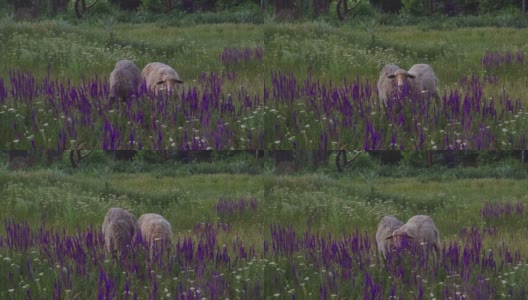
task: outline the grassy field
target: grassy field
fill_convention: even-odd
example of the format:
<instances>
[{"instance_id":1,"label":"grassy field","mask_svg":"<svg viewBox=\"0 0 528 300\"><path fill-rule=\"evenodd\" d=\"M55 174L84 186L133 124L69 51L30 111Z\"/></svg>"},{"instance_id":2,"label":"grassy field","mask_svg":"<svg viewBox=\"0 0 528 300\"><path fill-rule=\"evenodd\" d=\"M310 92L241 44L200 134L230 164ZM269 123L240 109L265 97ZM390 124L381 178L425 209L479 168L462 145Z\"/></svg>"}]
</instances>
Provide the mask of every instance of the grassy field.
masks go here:
<instances>
[{"instance_id":1,"label":"grassy field","mask_svg":"<svg viewBox=\"0 0 528 300\"><path fill-rule=\"evenodd\" d=\"M407 150L436 149L525 149L528 124L527 100L526 45L521 29L495 27L473 28L410 26L393 27L380 25L374 21L336 27L322 21L287 24L218 24L175 27L159 24L127 24L104 19L73 25L66 21L44 21L18 24L3 18L0 28L0 50L5 54L0 59L0 127L5 128L0 137L0 145L5 149L42 149L69 148L72 143L83 143L92 149L319 149L403 149ZM141 100L117 106L109 106L107 77L116 61L123 58L133 59L140 68L149 62L160 61L173 65L186 83L177 96L154 98L142 86L134 97ZM382 66L393 62L406 70L416 63L428 63L433 67L440 81L441 103L433 103L432 99L406 96L390 100L384 108L378 101L376 83Z\"/></svg>"},{"instance_id":2,"label":"grassy field","mask_svg":"<svg viewBox=\"0 0 528 300\"><path fill-rule=\"evenodd\" d=\"M259 299L356 299L417 298L489 299L505 296L515 299L526 299L528 244L526 180L499 178L463 179L457 169L451 170L452 176L436 177L380 177L363 172L339 176L319 172L277 177L264 168L261 175L223 174L210 175L164 176L157 172L122 173L106 168L85 167L76 172L65 172L58 169L39 169L31 171L0 171L1 201L0 264L3 271L0 277L0 296L9 300L30 297L65 299L106 297L110 298ZM143 241L134 239L131 255L114 259L104 253L100 225L107 209L116 206L128 209L138 217L145 212L161 213L173 225L175 252L148 259ZM414 214L428 214L432 217L441 233L442 246L440 263L436 264L419 252L397 252L385 262L378 255L374 237L379 219L389 213L404 221Z\"/></svg>"}]
</instances>

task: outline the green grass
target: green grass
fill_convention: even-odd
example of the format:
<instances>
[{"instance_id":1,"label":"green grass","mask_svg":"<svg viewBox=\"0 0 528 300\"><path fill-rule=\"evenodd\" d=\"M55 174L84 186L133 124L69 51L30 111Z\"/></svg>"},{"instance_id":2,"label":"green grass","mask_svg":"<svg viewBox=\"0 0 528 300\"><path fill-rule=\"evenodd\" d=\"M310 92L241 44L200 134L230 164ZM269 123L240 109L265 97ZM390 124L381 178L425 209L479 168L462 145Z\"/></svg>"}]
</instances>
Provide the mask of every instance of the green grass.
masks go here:
<instances>
[{"instance_id":1,"label":"green grass","mask_svg":"<svg viewBox=\"0 0 528 300\"><path fill-rule=\"evenodd\" d=\"M479 213L483 202L509 201L518 200L523 202L528 201L525 191L525 180L497 179L483 179L445 180L433 182L422 182L420 178L377 178L370 180L344 178L334 179L324 176L306 175L301 177L273 178L269 176L266 180L266 200L273 212L273 216L278 223L295 224L303 229L310 222L315 222L322 228L337 233L356 229L374 231L377 223L382 216L392 214L404 220L415 214L427 214L432 216L445 237L455 236L462 227L482 224Z\"/></svg>"},{"instance_id":2,"label":"green grass","mask_svg":"<svg viewBox=\"0 0 528 300\"><path fill-rule=\"evenodd\" d=\"M125 58L133 60L142 69L148 62L159 61L172 65L184 80L193 82L203 72L221 72L222 68L218 56L224 48L251 47L262 46L262 34L258 25L250 24L224 24L175 27L152 24L134 24L109 22L89 23L75 25L62 21L46 20L32 23L28 22L16 23L3 20L0 27L0 49L4 54L0 60L0 74L5 76L10 68L30 71L37 76L45 74L49 65L52 78L71 79L75 81L81 78L90 78L95 74L107 77L112 70L117 60Z\"/></svg>"},{"instance_id":3,"label":"green grass","mask_svg":"<svg viewBox=\"0 0 528 300\"><path fill-rule=\"evenodd\" d=\"M256 197L261 199L263 195L262 179L247 175L216 175L161 177L157 174L131 175L108 173L104 170L97 175L85 175L81 174L67 175L61 172L44 170L31 172L1 172L0 183L4 192L2 218L13 216L37 222L44 218L53 224L66 226L73 229L77 226L100 223L108 208L115 206L129 209L138 216L147 212L163 213L176 228L191 229L195 223L216 221L212 207L220 197Z\"/></svg>"},{"instance_id":4,"label":"green grass","mask_svg":"<svg viewBox=\"0 0 528 300\"><path fill-rule=\"evenodd\" d=\"M487 70L481 66L480 59L486 50L505 51L526 50L527 45L522 30L511 28L496 28L492 27L474 28L456 28L448 30L424 29L417 26L396 27L379 25L376 21L365 22L360 25L335 27L323 22L314 21L296 24L276 24L272 23L264 25L264 37L269 68L293 73L302 78L309 74L324 81L340 82L345 78L350 80L358 76L371 82L378 79L380 71L384 64L395 63L406 70L416 63L428 63L433 67L440 81L442 90L456 87L463 75L479 74L498 75L502 84L513 98L526 95L527 76L522 65L515 65L497 70Z\"/></svg>"}]
</instances>

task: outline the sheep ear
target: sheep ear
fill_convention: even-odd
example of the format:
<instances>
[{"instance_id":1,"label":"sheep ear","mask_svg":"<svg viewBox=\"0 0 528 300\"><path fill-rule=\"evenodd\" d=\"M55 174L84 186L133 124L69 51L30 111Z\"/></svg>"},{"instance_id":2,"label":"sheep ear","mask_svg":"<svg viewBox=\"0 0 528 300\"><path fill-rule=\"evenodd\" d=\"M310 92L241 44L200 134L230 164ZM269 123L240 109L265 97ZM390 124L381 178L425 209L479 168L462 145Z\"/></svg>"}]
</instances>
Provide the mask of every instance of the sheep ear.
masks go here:
<instances>
[{"instance_id":1,"label":"sheep ear","mask_svg":"<svg viewBox=\"0 0 528 300\"><path fill-rule=\"evenodd\" d=\"M158 81L155 83L159 85L164 83L164 81L162 80Z\"/></svg>"},{"instance_id":2,"label":"sheep ear","mask_svg":"<svg viewBox=\"0 0 528 300\"><path fill-rule=\"evenodd\" d=\"M387 78L391 78L391 79L395 77L395 76L393 73L392 75L388 75Z\"/></svg>"},{"instance_id":3,"label":"sheep ear","mask_svg":"<svg viewBox=\"0 0 528 300\"><path fill-rule=\"evenodd\" d=\"M181 84L185 83L181 80L178 80L177 78L176 82Z\"/></svg>"},{"instance_id":4,"label":"sheep ear","mask_svg":"<svg viewBox=\"0 0 528 300\"><path fill-rule=\"evenodd\" d=\"M385 238L387 239L385 240L389 240L393 238L393 235L391 235Z\"/></svg>"},{"instance_id":5,"label":"sheep ear","mask_svg":"<svg viewBox=\"0 0 528 300\"><path fill-rule=\"evenodd\" d=\"M413 79L417 76L415 76L410 74L407 74L407 77Z\"/></svg>"}]
</instances>

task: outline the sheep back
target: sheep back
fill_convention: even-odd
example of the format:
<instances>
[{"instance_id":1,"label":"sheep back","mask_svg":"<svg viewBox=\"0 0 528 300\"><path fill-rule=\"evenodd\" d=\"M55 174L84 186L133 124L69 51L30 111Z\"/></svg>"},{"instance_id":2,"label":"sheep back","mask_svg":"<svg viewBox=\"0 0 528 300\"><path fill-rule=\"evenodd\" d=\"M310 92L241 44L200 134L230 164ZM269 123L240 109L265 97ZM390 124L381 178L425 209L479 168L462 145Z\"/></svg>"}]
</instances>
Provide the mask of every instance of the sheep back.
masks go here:
<instances>
[{"instance_id":1,"label":"sheep back","mask_svg":"<svg viewBox=\"0 0 528 300\"><path fill-rule=\"evenodd\" d=\"M112 252L116 250L120 250L127 245L131 243L134 233L136 220L134 215L123 209L119 208L109 208L102 225L102 232L104 236L105 246L108 252Z\"/></svg>"},{"instance_id":2,"label":"sheep back","mask_svg":"<svg viewBox=\"0 0 528 300\"><path fill-rule=\"evenodd\" d=\"M410 237L419 243L426 243L431 244L436 251L439 251L440 247L440 241L439 232L432 219L430 216L422 215L417 215L412 217L403 225L398 229L393 232L392 236L406 236Z\"/></svg>"},{"instance_id":3,"label":"sheep back","mask_svg":"<svg viewBox=\"0 0 528 300\"><path fill-rule=\"evenodd\" d=\"M164 82L167 80L175 80L180 83L182 83L178 74L173 68L168 65L161 63L157 62L153 62L146 65L141 73L141 77L146 83L148 90L153 90L157 95L162 88L157 84L160 82Z\"/></svg>"},{"instance_id":4,"label":"sheep back","mask_svg":"<svg viewBox=\"0 0 528 300\"><path fill-rule=\"evenodd\" d=\"M137 228L141 233L145 241L150 244L157 241L163 240L168 242L172 242L172 229L170 223L164 218L161 215L150 213L141 216L138 220L137 224Z\"/></svg>"},{"instance_id":5,"label":"sheep back","mask_svg":"<svg viewBox=\"0 0 528 300\"><path fill-rule=\"evenodd\" d=\"M428 91L432 95L439 96L439 89L438 91L439 82L438 78L437 78L433 69L430 65L426 64L414 64L408 71L409 74L416 76L416 78L410 82L413 82L413 92L417 93L421 93L423 91Z\"/></svg>"},{"instance_id":6,"label":"sheep back","mask_svg":"<svg viewBox=\"0 0 528 300\"><path fill-rule=\"evenodd\" d=\"M110 88L109 97L111 102L118 98L122 98L123 102L130 94L134 93L137 87L140 83L141 78L141 74L139 68L130 60L121 60L116 63L113 71L110 74L109 82Z\"/></svg>"}]
</instances>

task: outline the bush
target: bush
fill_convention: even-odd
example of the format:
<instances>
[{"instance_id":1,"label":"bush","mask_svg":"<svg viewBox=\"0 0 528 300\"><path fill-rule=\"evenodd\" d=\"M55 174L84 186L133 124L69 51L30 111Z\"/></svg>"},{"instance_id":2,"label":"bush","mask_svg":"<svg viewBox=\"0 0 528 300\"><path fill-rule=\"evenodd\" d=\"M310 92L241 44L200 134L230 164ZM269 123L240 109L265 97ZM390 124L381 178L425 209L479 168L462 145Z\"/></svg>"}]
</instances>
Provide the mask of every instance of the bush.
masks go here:
<instances>
[{"instance_id":1,"label":"bush","mask_svg":"<svg viewBox=\"0 0 528 300\"><path fill-rule=\"evenodd\" d=\"M166 7L164 1L160 0L142 0L141 5L141 9L147 11L160 13L166 11Z\"/></svg>"},{"instance_id":2,"label":"bush","mask_svg":"<svg viewBox=\"0 0 528 300\"><path fill-rule=\"evenodd\" d=\"M114 12L109 2L103 1L99 1L96 5L89 10L89 13L95 15L104 15L104 14L108 15L112 15L115 13Z\"/></svg>"},{"instance_id":3,"label":"bush","mask_svg":"<svg viewBox=\"0 0 528 300\"><path fill-rule=\"evenodd\" d=\"M405 13L417 16L426 15L427 13L428 6L427 5L427 1L419 0L402 0L402 13Z\"/></svg>"},{"instance_id":4,"label":"bush","mask_svg":"<svg viewBox=\"0 0 528 300\"><path fill-rule=\"evenodd\" d=\"M424 151L403 151L402 154L403 159L402 160L402 165L411 167L412 168L425 168L427 167L427 163L426 154Z\"/></svg>"},{"instance_id":5,"label":"bush","mask_svg":"<svg viewBox=\"0 0 528 300\"><path fill-rule=\"evenodd\" d=\"M117 6L119 9L126 10L137 10L141 4L141 0L109 0L110 3Z\"/></svg>"}]
</instances>

